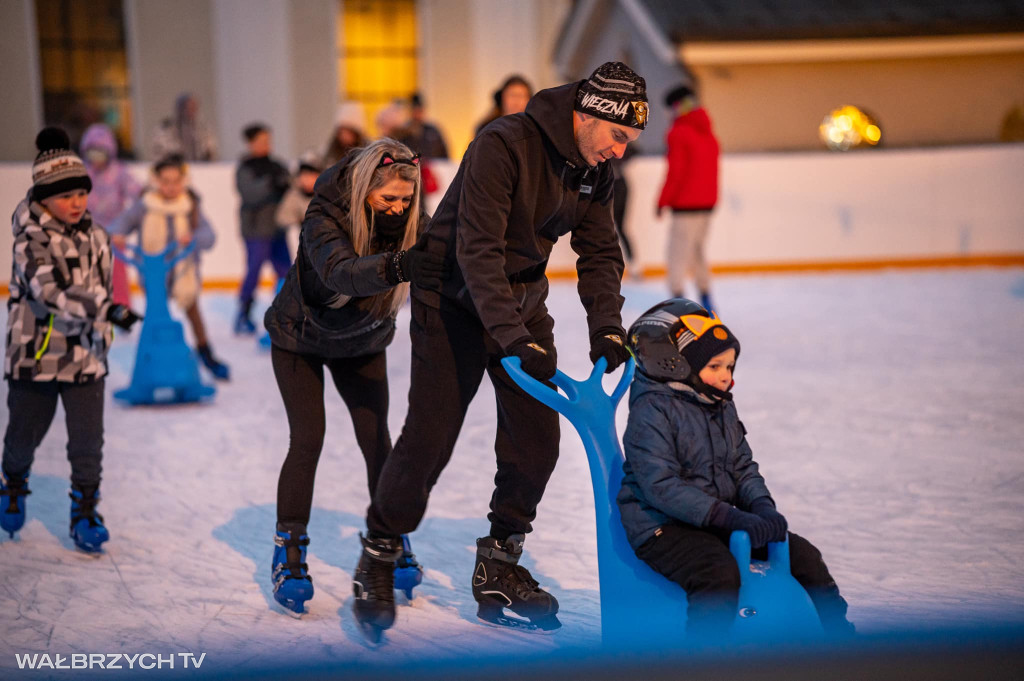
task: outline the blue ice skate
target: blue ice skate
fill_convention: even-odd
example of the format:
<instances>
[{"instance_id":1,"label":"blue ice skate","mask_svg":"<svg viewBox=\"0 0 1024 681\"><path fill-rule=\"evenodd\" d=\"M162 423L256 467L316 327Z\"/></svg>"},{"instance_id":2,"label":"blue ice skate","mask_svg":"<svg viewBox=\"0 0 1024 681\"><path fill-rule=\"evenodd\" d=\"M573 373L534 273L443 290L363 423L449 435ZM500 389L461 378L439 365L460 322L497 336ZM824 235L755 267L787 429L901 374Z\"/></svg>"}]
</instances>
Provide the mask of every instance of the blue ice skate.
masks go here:
<instances>
[{"instance_id":1,"label":"blue ice skate","mask_svg":"<svg viewBox=\"0 0 1024 681\"><path fill-rule=\"evenodd\" d=\"M413 599L412 590L422 583L423 575L422 567L416 560L415 556L411 551L411 545L408 535L402 535L402 555L396 562L394 570L394 589L403 591L409 600Z\"/></svg>"},{"instance_id":2,"label":"blue ice skate","mask_svg":"<svg viewBox=\"0 0 1024 681\"><path fill-rule=\"evenodd\" d=\"M272 562L272 570L273 594L276 601L290 612L300 616L304 611L304 603L313 597L314 591L306 560L307 548L309 541L305 525L298 523L279 523L274 539L275 545Z\"/></svg>"},{"instance_id":3,"label":"blue ice skate","mask_svg":"<svg viewBox=\"0 0 1024 681\"><path fill-rule=\"evenodd\" d=\"M630 546L622 525L616 497L621 487L624 459L615 426L615 409L631 383L636 365L630 358L611 396L605 393L602 382L607 360L599 359L587 381L575 381L558 370L551 381L566 394L559 393L524 372L517 357L506 357L502 361L505 370L524 391L567 418L581 435L588 458L595 500L601 606L602 639L605 644L620 647L625 644L644 649L677 645L684 629L687 604L685 592L639 559ZM790 575L788 541L769 544L769 563L751 562L749 539L744 531L732 534L732 552L739 564L741 576L740 612L733 630L740 637L757 638L759 633L776 639L797 637L820 630L815 609L809 608L815 622L809 622L807 606L811 602L805 591Z\"/></svg>"},{"instance_id":4,"label":"blue ice skate","mask_svg":"<svg viewBox=\"0 0 1024 681\"><path fill-rule=\"evenodd\" d=\"M193 402L214 395L215 388L201 382L196 356L186 344L181 324L171 318L167 300L168 274L177 262L191 254L195 248L195 241L171 257L178 244L172 242L161 253L149 254L130 246L131 256L115 247L115 254L121 259L136 266L145 284L146 296L146 313L137 348L131 383L128 387L115 392L114 397L133 405L146 404Z\"/></svg>"},{"instance_id":5,"label":"blue ice skate","mask_svg":"<svg viewBox=\"0 0 1024 681\"><path fill-rule=\"evenodd\" d=\"M69 494L71 499L70 522L70 535L77 547L83 551L91 553L101 552L103 543L109 540L109 533L103 522L103 517L96 510L96 505L101 498L98 489L86 490L73 486Z\"/></svg>"},{"instance_id":6,"label":"blue ice skate","mask_svg":"<svg viewBox=\"0 0 1024 681\"><path fill-rule=\"evenodd\" d=\"M26 514L25 496L31 493L27 486L27 478L20 480L9 480L0 476L0 528L8 533L12 539L15 532L19 531L24 525Z\"/></svg>"}]
</instances>

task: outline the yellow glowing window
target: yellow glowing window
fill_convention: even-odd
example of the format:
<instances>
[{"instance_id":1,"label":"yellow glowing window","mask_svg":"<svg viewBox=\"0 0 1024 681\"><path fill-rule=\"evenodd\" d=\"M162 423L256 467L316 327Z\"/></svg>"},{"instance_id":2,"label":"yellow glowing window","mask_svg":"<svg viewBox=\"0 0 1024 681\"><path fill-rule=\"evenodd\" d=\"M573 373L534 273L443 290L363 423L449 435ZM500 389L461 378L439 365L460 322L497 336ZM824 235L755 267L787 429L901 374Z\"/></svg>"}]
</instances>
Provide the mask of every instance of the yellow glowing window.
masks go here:
<instances>
[{"instance_id":1,"label":"yellow glowing window","mask_svg":"<svg viewBox=\"0 0 1024 681\"><path fill-rule=\"evenodd\" d=\"M35 0L36 24L38 33L45 123L65 127L75 146L86 126L96 122L105 122L114 130L122 150L130 153L132 148L130 80L125 48L125 32L122 0L91 0L87 2L68 0Z\"/></svg>"},{"instance_id":2,"label":"yellow glowing window","mask_svg":"<svg viewBox=\"0 0 1024 681\"><path fill-rule=\"evenodd\" d=\"M408 98L417 88L417 62L418 50L415 0L341 0L340 25L338 33L339 70L341 99L361 102L367 118L367 129L375 133L373 122L378 112L396 98Z\"/></svg>"}]
</instances>

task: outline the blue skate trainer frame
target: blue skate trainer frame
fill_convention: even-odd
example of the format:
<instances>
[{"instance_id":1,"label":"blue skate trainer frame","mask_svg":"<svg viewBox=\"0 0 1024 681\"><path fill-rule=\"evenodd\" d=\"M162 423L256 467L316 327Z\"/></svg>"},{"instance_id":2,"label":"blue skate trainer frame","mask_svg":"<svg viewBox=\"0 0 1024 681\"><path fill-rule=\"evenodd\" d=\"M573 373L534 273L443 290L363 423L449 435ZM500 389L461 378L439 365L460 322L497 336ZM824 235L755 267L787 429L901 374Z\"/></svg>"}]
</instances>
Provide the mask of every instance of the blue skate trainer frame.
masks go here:
<instances>
[{"instance_id":1,"label":"blue skate trainer frame","mask_svg":"<svg viewBox=\"0 0 1024 681\"><path fill-rule=\"evenodd\" d=\"M133 405L192 402L215 395L216 389L201 382L196 357L185 341L182 325L170 316L167 283L169 274L177 263L192 254L197 245L194 240L176 254L171 255L179 245L173 241L162 252L149 254L136 247L128 246L131 255L116 247L112 247L116 256L137 268L142 279L146 294L146 309L136 353L131 385L114 393L114 397Z\"/></svg>"},{"instance_id":2,"label":"blue skate trainer frame","mask_svg":"<svg viewBox=\"0 0 1024 681\"><path fill-rule=\"evenodd\" d=\"M598 552L602 640L605 646L631 646L639 649L677 645L683 638L687 605L685 591L638 559L626 538L616 498L622 483L624 458L615 427L615 411L635 375L635 362L630 358L612 394L608 396L601 383L608 363L600 357L586 381L576 381L558 370L551 381L564 392L565 396L524 372L517 357L505 357L501 362L507 373L526 393L566 417L578 431L587 453L595 501ZM750 538L742 531L733 533L729 547L741 571L740 609L732 633L740 640L816 638L821 634L820 622L807 594L790 574L788 541L768 544L769 562L750 561Z\"/></svg>"}]
</instances>

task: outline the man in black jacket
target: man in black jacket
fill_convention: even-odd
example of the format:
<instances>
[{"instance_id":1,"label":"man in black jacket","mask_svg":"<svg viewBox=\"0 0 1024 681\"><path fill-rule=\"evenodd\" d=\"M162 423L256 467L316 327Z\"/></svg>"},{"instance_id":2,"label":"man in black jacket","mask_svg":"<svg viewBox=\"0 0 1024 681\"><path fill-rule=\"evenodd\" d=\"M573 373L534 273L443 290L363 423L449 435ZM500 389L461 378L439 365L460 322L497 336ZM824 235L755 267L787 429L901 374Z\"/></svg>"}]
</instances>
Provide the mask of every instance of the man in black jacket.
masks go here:
<instances>
[{"instance_id":1,"label":"man in black jacket","mask_svg":"<svg viewBox=\"0 0 1024 681\"><path fill-rule=\"evenodd\" d=\"M612 218L612 169L603 161L620 156L646 125L648 107L644 80L620 62L601 65L588 80L544 90L535 95L523 113L502 117L488 125L472 143L420 243L430 252L444 254L452 272L439 291L412 286L412 354L409 411L402 433L385 465L368 512L364 551L354 577L355 613L364 627L386 629L394 622L394 605L391 578L394 559L401 553L400 535L414 530L424 515L430 491L450 457L468 407L486 370L495 389L498 407L495 487L490 506L490 536L479 539L473 584L480 619L542 630L558 628L557 603L517 562L559 451L558 415L518 389L499 363L505 356L519 356L524 370L540 380L549 381L556 369L553 323L545 305L548 289L545 268L555 240L571 232L571 246L577 254L578 291L588 317L592 362L604 356L610 372L629 357L622 342L620 283L624 266ZM528 618L528 622L504 616L502 607Z\"/></svg>"}]
</instances>

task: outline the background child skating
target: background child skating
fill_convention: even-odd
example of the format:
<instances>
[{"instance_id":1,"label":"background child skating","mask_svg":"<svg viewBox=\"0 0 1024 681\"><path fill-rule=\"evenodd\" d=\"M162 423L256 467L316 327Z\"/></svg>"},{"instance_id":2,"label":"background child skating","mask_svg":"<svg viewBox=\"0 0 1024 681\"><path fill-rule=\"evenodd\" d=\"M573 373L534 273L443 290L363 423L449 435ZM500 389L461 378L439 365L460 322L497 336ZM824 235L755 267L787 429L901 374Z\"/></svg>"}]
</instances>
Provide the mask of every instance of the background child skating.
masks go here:
<instances>
[{"instance_id":1,"label":"background child skating","mask_svg":"<svg viewBox=\"0 0 1024 681\"><path fill-rule=\"evenodd\" d=\"M70 533L76 545L86 551L98 551L110 535L97 511L102 465L104 385L107 354L112 337L112 323L127 329L140 318L128 308L111 300L111 253L108 235L87 212L88 193L93 186L82 160L71 151L68 136L60 129L46 128L35 139L39 153L33 165L33 185L25 199L15 209L12 222L14 237L4 376L8 381L9 420L5 434L0 485L0 526L12 536L25 524L28 479L34 456L55 415L58 397L64 405L68 435L67 454L71 467L71 492Z\"/></svg>"},{"instance_id":2,"label":"background child skating","mask_svg":"<svg viewBox=\"0 0 1024 681\"><path fill-rule=\"evenodd\" d=\"M181 156L172 155L157 162L153 167L152 183L130 208L118 217L108 228L116 244L124 244L127 236L137 232L142 251L149 254L162 252L171 241L176 241L183 247L195 239L196 249L191 256L178 262L173 269L168 287L170 295L185 313L193 332L199 358L216 379L227 380L230 376L229 367L213 355L198 301L202 286L198 252L212 248L215 242L215 233L201 209L201 198L188 185L188 168Z\"/></svg>"},{"instance_id":3,"label":"background child skating","mask_svg":"<svg viewBox=\"0 0 1024 681\"><path fill-rule=\"evenodd\" d=\"M740 347L737 337L714 316L692 301L676 298L649 309L629 330L628 338L639 368L631 388L629 421L624 436L624 480L618 498L623 524L634 552L651 567L686 590L688 600L687 633L700 636L717 636L728 632L737 611L741 575L727 544L732 531L743 530L749 534L755 557L764 559L766 543L787 538L787 522L777 509L754 459L730 392L733 371ZM826 633L841 634L853 631L846 617L847 606L818 551L809 541L790 531L789 539L792 574L811 596Z\"/></svg>"}]
</instances>

